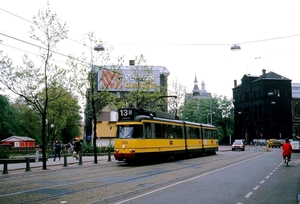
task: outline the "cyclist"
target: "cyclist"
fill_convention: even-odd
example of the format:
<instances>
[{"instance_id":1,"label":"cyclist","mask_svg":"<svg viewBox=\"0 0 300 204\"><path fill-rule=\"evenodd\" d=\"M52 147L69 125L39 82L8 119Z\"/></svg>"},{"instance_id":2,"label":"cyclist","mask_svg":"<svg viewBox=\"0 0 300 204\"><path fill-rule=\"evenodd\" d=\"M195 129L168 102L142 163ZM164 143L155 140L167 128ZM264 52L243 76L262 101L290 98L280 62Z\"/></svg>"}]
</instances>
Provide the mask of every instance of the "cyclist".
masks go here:
<instances>
[{"instance_id":1,"label":"cyclist","mask_svg":"<svg viewBox=\"0 0 300 204\"><path fill-rule=\"evenodd\" d=\"M288 137L287 139L286 137L285 142L282 147L282 155L285 163L287 162L286 159L287 156L288 160L289 161L291 160L292 148L291 144L290 143Z\"/></svg>"}]
</instances>

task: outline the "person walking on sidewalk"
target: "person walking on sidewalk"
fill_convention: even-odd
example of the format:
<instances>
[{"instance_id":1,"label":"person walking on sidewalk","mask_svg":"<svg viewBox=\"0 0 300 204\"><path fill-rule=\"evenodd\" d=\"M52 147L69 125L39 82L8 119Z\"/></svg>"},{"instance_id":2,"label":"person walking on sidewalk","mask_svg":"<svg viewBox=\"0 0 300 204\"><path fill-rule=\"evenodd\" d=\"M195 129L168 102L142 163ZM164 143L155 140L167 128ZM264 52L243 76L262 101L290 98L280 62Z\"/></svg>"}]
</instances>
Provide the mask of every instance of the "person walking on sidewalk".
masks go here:
<instances>
[{"instance_id":1,"label":"person walking on sidewalk","mask_svg":"<svg viewBox=\"0 0 300 204\"><path fill-rule=\"evenodd\" d=\"M60 162L60 156L61 158L60 154L61 150L61 143L57 140L55 140L54 151L54 157L53 161L55 161L58 156L59 160Z\"/></svg>"},{"instance_id":2,"label":"person walking on sidewalk","mask_svg":"<svg viewBox=\"0 0 300 204\"><path fill-rule=\"evenodd\" d=\"M76 141L74 145L74 152L76 152L76 158L77 160L80 153L81 148L81 144L79 140L77 138Z\"/></svg>"}]
</instances>

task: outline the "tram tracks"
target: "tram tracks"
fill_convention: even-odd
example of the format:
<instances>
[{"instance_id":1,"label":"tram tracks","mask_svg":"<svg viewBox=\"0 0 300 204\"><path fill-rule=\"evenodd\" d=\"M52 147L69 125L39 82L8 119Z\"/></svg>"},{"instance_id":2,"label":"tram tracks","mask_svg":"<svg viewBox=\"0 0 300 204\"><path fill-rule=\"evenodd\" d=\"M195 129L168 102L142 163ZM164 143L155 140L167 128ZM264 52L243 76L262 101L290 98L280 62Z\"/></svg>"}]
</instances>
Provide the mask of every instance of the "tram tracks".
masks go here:
<instances>
[{"instance_id":1,"label":"tram tracks","mask_svg":"<svg viewBox=\"0 0 300 204\"><path fill-rule=\"evenodd\" d=\"M60 170L53 172L40 173L38 177L32 173L25 178L20 179L21 175L13 179L4 181L6 187L1 189L0 198L0 202L9 199L18 203L18 199L22 199L26 203L57 203L64 200L71 202L75 199L84 199L84 203L102 202L106 202L117 199L119 197L130 196L139 192L150 190L158 186L162 186L216 169L238 161L252 157L257 154L262 154L258 152L249 154L242 153L234 154L230 152L217 155L176 161L166 163L137 166L132 166L121 164L112 163L103 165L88 165L83 168L76 168Z\"/></svg>"}]
</instances>

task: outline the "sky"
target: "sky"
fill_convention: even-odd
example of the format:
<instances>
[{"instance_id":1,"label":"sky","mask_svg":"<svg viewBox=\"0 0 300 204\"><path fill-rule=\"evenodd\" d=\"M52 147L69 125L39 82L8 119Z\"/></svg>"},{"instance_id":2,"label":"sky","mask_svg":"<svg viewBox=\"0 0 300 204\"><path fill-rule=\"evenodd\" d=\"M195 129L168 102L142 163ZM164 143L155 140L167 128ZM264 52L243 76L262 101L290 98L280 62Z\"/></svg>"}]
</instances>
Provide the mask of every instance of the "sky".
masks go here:
<instances>
[{"instance_id":1,"label":"sky","mask_svg":"<svg viewBox=\"0 0 300 204\"><path fill-rule=\"evenodd\" d=\"M274 72L292 80L292 83L300 83L299 69L300 65L300 14L297 0L243 0L212 0L208 1L200 0L82 0L48 0L51 10L57 13L58 17L67 23L69 30L68 39L59 49L59 53L79 55L83 52L89 52L79 43L87 32L94 32L97 37L103 41L105 47L113 47L111 54L112 60L124 55L125 65L136 56L144 55L149 66L164 66L170 71L169 82L176 80L191 93L196 75L199 87L204 80L206 90L214 95L220 95L232 98L232 90L235 79L239 85L245 73L257 76L262 75L262 69ZM48 1L42 0L0 0L0 17L1 21L0 32L0 49L17 63L21 62L22 56L25 52L38 53L38 49L24 43L5 36L6 35L28 42L36 43L29 38L30 27L33 16L46 7ZM231 51L230 47L234 44L238 44L242 47L240 51Z\"/></svg>"}]
</instances>

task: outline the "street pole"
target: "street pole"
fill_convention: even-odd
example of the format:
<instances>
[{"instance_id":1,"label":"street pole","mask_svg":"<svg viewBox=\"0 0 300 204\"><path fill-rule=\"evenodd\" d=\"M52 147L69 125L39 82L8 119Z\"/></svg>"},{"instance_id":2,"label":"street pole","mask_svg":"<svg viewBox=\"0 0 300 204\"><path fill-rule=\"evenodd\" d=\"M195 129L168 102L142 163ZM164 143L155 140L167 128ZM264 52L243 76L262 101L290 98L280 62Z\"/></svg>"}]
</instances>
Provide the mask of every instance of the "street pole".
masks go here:
<instances>
[{"instance_id":1,"label":"street pole","mask_svg":"<svg viewBox=\"0 0 300 204\"><path fill-rule=\"evenodd\" d=\"M213 124L212 117L212 96L210 93L210 124L212 125Z\"/></svg>"},{"instance_id":2,"label":"street pole","mask_svg":"<svg viewBox=\"0 0 300 204\"><path fill-rule=\"evenodd\" d=\"M92 68L90 75L91 76L89 80L90 80L91 86L91 97L92 113L93 123L92 121L93 131L93 140L94 158L94 163L97 164L97 147L96 143L97 139L97 131L96 133L97 125L97 119L95 103L95 90L96 88L94 84L95 76L94 78L93 61L93 52L91 49L91 70ZM98 45L94 47L94 50L98 52L99 51L104 51L105 48L101 45Z\"/></svg>"}]
</instances>

